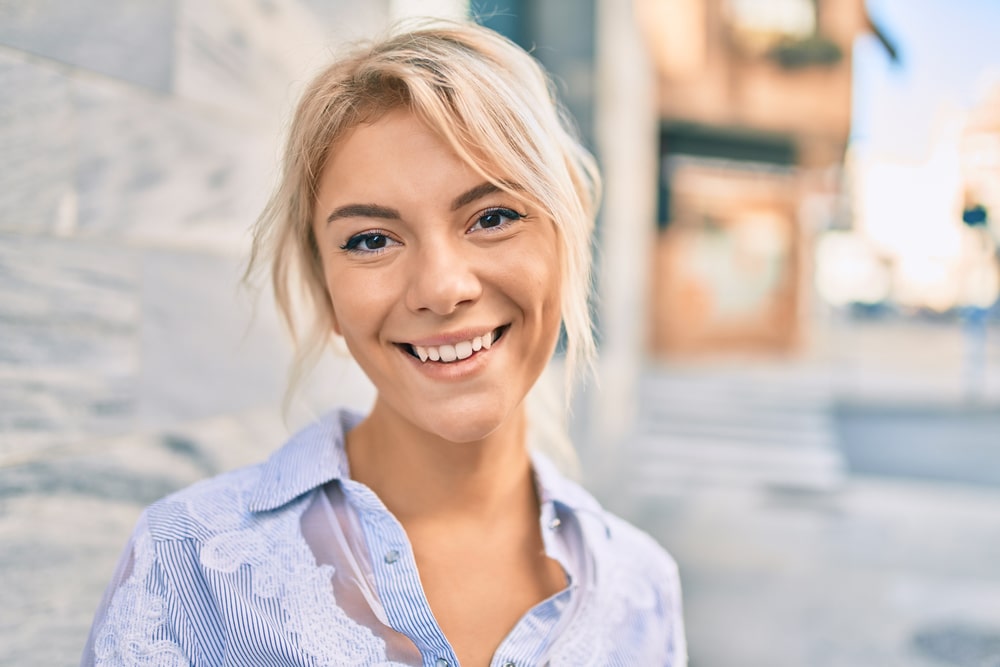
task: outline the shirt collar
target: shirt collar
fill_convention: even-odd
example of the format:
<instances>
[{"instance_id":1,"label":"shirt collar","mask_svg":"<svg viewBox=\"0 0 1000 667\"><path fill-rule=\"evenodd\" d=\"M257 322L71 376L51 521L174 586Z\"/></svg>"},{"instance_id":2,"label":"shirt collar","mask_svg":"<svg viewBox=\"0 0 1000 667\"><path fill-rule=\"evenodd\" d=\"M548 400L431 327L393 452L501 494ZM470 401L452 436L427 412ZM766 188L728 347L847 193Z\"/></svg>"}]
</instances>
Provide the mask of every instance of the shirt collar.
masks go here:
<instances>
[{"instance_id":1,"label":"shirt collar","mask_svg":"<svg viewBox=\"0 0 1000 667\"><path fill-rule=\"evenodd\" d=\"M362 414L348 409L341 409L330 413L294 435L263 464L261 477L250 499L249 510L255 512L275 510L304 494L333 480L350 479L348 462L344 446L344 435L364 419ZM592 496L560 473L554 464L541 453L532 452L532 462L541 504L551 503L578 512L602 513L600 505Z\"/></svg>"},{"instance_id":2,"label":"shirt collar","mask_svg":"<svg viewBox=\"0 0 1000 667\"><path fill-rule=\"evenodd\" d=\"M601 512L601 506L591 495L578 485L565 477L550 459L540 452L532 452L531 456L540 503L544 504L551 502L558 506L562 506L578 512Z\"/></svg>"},{"instance_id":3,"label":"shirt collar","mask_svg":"<svg viewBox=\"0 0 1000 667\"><path fill-rule=\"evenodd\" d=\"M283 447L276 452L263 464L261 477L250 499L249 510L255 512L275 510L302 495L333 480L349 477L349 468L344 445L344 435L358 424L363 418L362 414L346 409L342 409L330 413L292 436Z\"/></svg>"}]
</instances>

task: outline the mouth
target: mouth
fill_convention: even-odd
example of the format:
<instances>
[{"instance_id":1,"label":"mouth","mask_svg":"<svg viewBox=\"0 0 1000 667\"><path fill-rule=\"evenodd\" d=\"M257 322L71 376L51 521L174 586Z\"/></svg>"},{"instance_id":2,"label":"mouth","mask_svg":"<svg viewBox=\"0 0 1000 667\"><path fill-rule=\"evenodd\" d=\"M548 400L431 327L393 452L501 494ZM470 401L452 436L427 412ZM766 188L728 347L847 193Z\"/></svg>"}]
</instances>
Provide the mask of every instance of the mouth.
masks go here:
<instances>
[{"instance_id":1,"label":"mouth","mask_svg":"<svg viewBox=\"0 0 1000 667\"><path fill-rule=\"evenodd\" d=\"M456 343L437 346L419 346L408 343L397 343L398 347L423 363L431 362L446 363L451 363L464 360L483 350L488 350L503 337L511 325L505 324L481 336L475 337L469 340Z\"/></svg>"}]
</instances>

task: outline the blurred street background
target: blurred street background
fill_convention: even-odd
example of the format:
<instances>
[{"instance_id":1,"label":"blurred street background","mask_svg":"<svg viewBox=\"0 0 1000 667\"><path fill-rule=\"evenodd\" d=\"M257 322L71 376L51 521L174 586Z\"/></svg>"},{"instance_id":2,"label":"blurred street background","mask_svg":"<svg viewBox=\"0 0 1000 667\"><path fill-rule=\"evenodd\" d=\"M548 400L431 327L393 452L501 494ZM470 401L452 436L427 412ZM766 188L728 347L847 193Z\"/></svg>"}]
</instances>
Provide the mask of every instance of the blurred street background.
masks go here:
<instances>
[{"instance_id":1,"label":"blurred street background","mask_svg":"<svg viewBox=\"0 0 1000 667\"><path fill-rule=\"evenodd\" d=\"M366 408L373 390L350 360L331 354L285 420L280 409L289 349L266 288L257 295L238 286L252 224L273 184L288 114L308 77L344 45L412 15L472 16L528 48L546 66L606 175L606 196L598 227L594 308L601 345L598 379L576 392L568 428L580 458L577 474L604 504L652 534L681 565L691 667L1000 667L1000 305L1000 4L991 0L96 0L0 0L0 666L76 664L104 585L142 507L182 485L265 457L294 429L337 403Z\"/></svg>"}]
</instances>

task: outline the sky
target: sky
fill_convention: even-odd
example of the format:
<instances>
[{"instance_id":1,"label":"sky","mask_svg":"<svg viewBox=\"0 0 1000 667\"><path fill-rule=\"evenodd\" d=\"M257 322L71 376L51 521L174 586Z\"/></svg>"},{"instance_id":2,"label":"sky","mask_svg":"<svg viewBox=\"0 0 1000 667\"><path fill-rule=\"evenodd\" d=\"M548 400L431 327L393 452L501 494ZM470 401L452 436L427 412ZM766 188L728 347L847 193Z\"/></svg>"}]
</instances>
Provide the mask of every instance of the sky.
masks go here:
<instances>
[{"instance_id":1,"label":"sky","mask_svg":"<svg viewBox=\"0 0 1000 667\"><path fill-rule=\"evenodd\" d=\"M943 104L952 104L964 108L970 107L981 93L982 83L990 71L995 82L1000 86L1000 0L867 0L869 13L896 45L899 52L899 62L893 64L873 36L859 39L855 48L855 87L852 138L856 145L897 156L918 158L927 152L935 120Z\"/></svg>"},{"instance_id":2,"label":"sky","mask_svg":"<svg viewBox=\"0 0 1000 667\"><path fill-rule=\"evenodd\" d=\"M855 45L852 144L857 159L854 163L855 223L880 259L891 259L893 299L913 305L927 305L944 310L956 304L988 304L996 301L1000 288L993 269L980 270L989 257L978 250L958 217L969 187L962 174L962 156L958 141L963 124L962 112L971 109L986 96L987 84L1000 85L1000 0L867 0L870 15L898 49L899 59L894 64L874 37L861 37Z\"/></svg>"}]
</instances>

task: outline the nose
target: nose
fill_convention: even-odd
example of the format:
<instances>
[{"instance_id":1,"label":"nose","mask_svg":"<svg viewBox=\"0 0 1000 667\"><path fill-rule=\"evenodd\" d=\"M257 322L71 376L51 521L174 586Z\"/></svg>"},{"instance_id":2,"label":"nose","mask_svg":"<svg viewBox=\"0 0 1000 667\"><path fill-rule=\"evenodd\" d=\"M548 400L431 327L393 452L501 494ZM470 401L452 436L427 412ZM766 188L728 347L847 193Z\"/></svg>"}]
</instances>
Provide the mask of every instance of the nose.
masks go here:
<instances>
[{"instance_id":1,"label":"nose","mask_svg":"<svg viewBox=\"0 0 1000 667\"><path fill-rule=\"evenodd\" d=\"M482 293L482 285L468 247L464 247L460 239L427 245L413 255L410 265L408 285L406 295L406 305L412 312L428 311L438 315L451 315L464 304L474 303Z\"/></svg>"}]
</instances>

